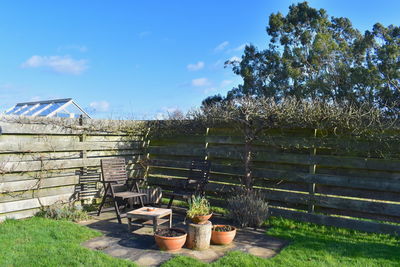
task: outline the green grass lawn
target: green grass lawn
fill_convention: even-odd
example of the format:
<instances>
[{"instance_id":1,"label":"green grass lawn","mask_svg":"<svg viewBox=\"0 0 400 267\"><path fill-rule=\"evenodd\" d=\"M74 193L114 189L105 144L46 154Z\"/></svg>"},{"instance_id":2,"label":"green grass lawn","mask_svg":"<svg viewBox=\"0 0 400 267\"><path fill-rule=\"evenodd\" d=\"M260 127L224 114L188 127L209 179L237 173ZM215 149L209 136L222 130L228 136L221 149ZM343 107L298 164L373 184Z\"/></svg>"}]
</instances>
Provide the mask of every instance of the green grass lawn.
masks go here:
<instances>
[{"instance_id":1,"label":"green grass lawn","mask_svg":"<svg viewBox=\"0 0 400 267\"><path fill-rule=\"evenodd\" d=\"M89 250L79 244L85 241L101 235L101 233L68 221L59 221L36 217L24 220L7 220L0 224L0 266L137 266L131 262L113 258L101 252Z\"/></svg>"},{"instance_id":2,"label":"green grass lawn","mask_svg":"<svg viewBox=\"0 0 400 267\"><path fill-rule=\"evenodd\" d=\"M337 228L320 226L283 219L273 218L268 221L270 227L267 233L290 241L289 245L282 252L272 259L263 259L239 252L231 252L209 266L400 266L400 238L386 235L370 234ZM133 263L108 256L102 252L94 251L84 248L80 244L86 240L101 235L100 233L83 226L70 222L35 217L24 220L8 220L0 224L0 266L135 266ZM202 262L186 257L178 256L163 264L163 266L185 267L208 266Z\"/></svg>"},{"instance_id":3,"label":"green grass lawn","mask_svg":"<svg viewBox=\"0 0 400 267\"><path fill-rule=\"evenodd\" d=\"M290 244L285 248L275 257L271 259L263 259L239 252L233 252L229 253L224 257L208 266L310 266L400 266L400 238L387 235L370 234L349 230L331 227L327 227L277 218L273 218L269 220L270 229L266 232L270 235L289 240ZM188 266L195 267L208 265L199 261L186 257L179 256L169 261L162 265L163 267L172 266L176 267L183 266Z\"/></svg>"}]
</instances>

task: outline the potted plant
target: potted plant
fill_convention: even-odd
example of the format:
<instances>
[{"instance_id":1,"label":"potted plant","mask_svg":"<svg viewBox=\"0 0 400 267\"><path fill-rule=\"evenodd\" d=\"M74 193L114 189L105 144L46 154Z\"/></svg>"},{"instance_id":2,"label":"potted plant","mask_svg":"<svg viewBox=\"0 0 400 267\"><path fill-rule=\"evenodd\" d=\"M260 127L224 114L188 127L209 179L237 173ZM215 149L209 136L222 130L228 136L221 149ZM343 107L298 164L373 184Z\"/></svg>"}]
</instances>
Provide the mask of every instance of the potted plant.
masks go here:
<instances>
[{"instance_id":1,"label":"potted plant","mask_svg":"<svg viewBox=\"0 0 400 267\"><path fill-rule=\"evenodd\" d=\"M181 249L185 243L186 241L187 234L183 229L177 228L168 228L166 229L159 229L154 233L156 243L161 250L172 251L176 251Z\"/></svg>"},{"instance_id":2,"label":"potted plant","mask_svg":"<svg viewBox=\"0 0 400 267\"><path fill-rule=\"evenodd\" d=\"M189 202L189 208L187 212L187 217L197 224L203 224L207 222L211 217L212 215L209 202L205 197L197 196L192 196L191 200Z\"/></svg>"},{"instance_id":3,"label":"potted plant","mask_svg":"<svg viewBox=\"0 0 400 267\"><path fill-rule=\"evenodd\" d=\"M211 240L213 244L221 245L225 245L230 244L233 240L236 234L236 227L235 227L228 225L214 225L212 229L212 231Z\"/></svg>"}]
</instances>

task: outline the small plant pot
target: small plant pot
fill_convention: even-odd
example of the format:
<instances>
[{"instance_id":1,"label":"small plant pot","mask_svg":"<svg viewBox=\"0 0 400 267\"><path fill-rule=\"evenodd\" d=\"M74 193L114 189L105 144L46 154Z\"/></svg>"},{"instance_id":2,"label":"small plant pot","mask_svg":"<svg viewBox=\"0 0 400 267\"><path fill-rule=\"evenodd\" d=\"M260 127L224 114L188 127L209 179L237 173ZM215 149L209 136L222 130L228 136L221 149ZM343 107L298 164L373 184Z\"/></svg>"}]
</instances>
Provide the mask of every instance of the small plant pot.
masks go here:
<instances>
[{"instance_id":1,"label":"small plant pot","mask_svg":"<svg viewBox=\"0 0 400 267\"><path fill-rule=\"evenodd\" d=\"M183 229L177 228L171 228L167 230L174 231L182 234L178 236L164 236L157 233L154 234L156 244L157 244L160 249L160 250L171 251L177 251L181 249L185 243L186 242L187 234Z\"/></svg>"},{"instance_id":2,"label":"small plant pot","mask_svg":"<svg viewBox=\"0 0 400 267\"><path fill-rule=\"evenodd\" d=\"M211 214L205 215L199 215L192 218L191 219L193 223L198 224L205 224L212 216L212 212Z\"/></svg>"},{"instance_id":3,"label":"small plant pot","mask_svg":"<svg viewBox=\"0 0 400 267\"><path fill-rule=\"evenodd\" d=\"M236 228L232 226L231 227L232 229L233 230L224 232L220 231L215 231L214 229L217 227L222 227L226 225L214 225L212 230L211 241L213 244L220 245L225 245L230 244L233 240L236 234Z\"/></svg>"}]
</instances>

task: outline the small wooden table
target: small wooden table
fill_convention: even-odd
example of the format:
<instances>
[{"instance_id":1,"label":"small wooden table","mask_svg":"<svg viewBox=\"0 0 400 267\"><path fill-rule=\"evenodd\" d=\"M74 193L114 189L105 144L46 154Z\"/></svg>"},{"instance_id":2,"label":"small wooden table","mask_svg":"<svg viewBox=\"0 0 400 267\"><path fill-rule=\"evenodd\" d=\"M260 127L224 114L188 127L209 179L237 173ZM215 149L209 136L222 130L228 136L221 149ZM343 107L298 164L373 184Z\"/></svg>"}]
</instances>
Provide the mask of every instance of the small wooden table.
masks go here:
<instances>
[{"instance_id":1,"label":"small wooden table","mask_svg":"<svg viewBox=\"0 0 400 267\"><path fill-rule=\"evenodd\" d=\"M169 222L169 226L171 229L172 225L172 209L156 208L155 207L153 211L148 211L148 208L152 208L150 207L144 207L131 211L127 213L128 224L128 228L131 233L132 225L132 220L143 219L148 220L150 220L143 223L144 224L153 224L153 229L155 233L157 229L157 226L162 224L166 222ZM167 216L170 218L166 219L161 219Z\"/></svg>"}]
</instances>

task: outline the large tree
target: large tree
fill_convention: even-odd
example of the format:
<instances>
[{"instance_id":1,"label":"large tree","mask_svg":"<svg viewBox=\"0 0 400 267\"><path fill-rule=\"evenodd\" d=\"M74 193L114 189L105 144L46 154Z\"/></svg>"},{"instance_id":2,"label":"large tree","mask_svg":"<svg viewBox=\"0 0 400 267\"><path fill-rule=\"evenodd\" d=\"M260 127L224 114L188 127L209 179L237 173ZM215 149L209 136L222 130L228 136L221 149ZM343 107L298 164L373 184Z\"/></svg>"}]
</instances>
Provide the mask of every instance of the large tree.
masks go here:
<instances>
[{"instance_id":1,"label":"large tree","mask_svg":"<svg viewBox=\"0 0 400 267\"><path fill-rule=\"evenodd\" d=\"M240 75L243 79L243 84L229 91L226 97L214 96L209 97L203 101L203 107L232 99L248 96L256 96L272 97L279 101L288 96L300 99L317 99L328 102L350 103L356 105L367 103L381 107L389 105L394 106L399 110L400 90L400 28L393 25L386 27L378 23L374 25L372 31L367 31L363 34L352 26L351 20L344 18L329 17L324 9L315 9L309 6L307 2L289 6L289 11L285 16L280 13L271 14L266 31L270 38L268 48L261 50L252 45L246 47L241 61L229 61L225 64L231 65L235 74Z\"/></svg>"}]
</instances>

